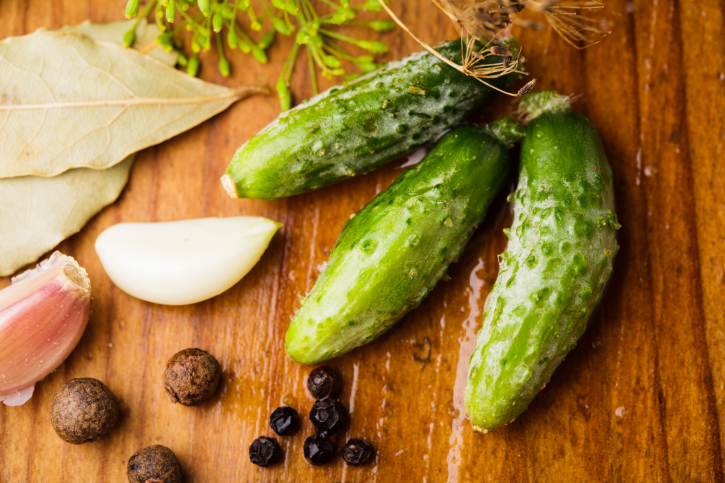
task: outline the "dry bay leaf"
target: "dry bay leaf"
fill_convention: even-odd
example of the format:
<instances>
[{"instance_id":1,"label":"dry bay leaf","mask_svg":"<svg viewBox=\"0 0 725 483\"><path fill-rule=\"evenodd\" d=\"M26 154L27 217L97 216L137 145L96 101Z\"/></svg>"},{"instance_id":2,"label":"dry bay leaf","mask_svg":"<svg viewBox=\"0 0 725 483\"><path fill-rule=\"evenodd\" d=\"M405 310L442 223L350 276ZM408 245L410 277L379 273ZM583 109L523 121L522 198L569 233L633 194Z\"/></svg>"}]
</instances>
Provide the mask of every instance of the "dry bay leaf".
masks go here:
<instances>
[{"instance_id":1,"label":"dry bay leaf","mask_svg":"<svg viewBox=\"0 0 725 483\"><path fill-rule=\"evenodd\" d=\"M60 241L77 232L101 209L115 201L126 184L135 154L107 170L74 169L52 178L33 176L0 179L0 227L0 276L9 275L19 268L38 259L41 255L57 245Z\"/></svg>"},{"instance_id":2,"label":"dry bay leaf","mask_svg":"<svg viewBox=\"0 0 725 483\"><path fill-rule=\"evenodd\" d=\"M56 31L70 31L83 34L96 41L107 42L123 45L123 38L126 32L130 30L136 20L132 19L106 23L93 23L87 20L77 25L62 27ZM155 41L161 31L156 24L149 24L146 19L140 19L135 29L136 41L133 48L162 62L171 66L176 64L179 54L175 51L167 52L159 45Z\"/></svg>"},{"instance_id":3,"label":"dry bay leaf","mask_svg":"<svg viewBox=\"0 0 725 483\"><path fill-rule=\"evenodd\" d=\"M0 42L0 147L0 178L31 175L54 176L72 168L85 167L100 169L112 166L131 154L183 132L227 108L233 102L251 94L267 92L264 88L253 86L232 89L198 80L137 52L111 43L95 42L86 36L72 32L53 32L41 31L26 36L10 38Z\"/></svg>"},{"instance_id":4,"label":"dry bay leaf","mask_svg":"<svg viewBox=\"0 0 725 483\"><path fill-rule=\"evenodd\" d=\"M0 202L4 208L0 212L0 260L0 276L8 275L25 265L34 261L66 238L77 232L99 211L117 199L126 184L135 154L131 154L126 160L109 169L97 170L82 168L70 170L59 176L48 178L30 176L0 179ZM131 27L134 20L102 24L84 22L75 26L67 26L60 29L80 32L96 40L102 40L122 44L124 35ZM160 29L155 25L147 26L146 19L140 21L135 31L139 49L170 65L175 65L177 54L168 53L154 43Z\"/></svg>"}]
</instances>

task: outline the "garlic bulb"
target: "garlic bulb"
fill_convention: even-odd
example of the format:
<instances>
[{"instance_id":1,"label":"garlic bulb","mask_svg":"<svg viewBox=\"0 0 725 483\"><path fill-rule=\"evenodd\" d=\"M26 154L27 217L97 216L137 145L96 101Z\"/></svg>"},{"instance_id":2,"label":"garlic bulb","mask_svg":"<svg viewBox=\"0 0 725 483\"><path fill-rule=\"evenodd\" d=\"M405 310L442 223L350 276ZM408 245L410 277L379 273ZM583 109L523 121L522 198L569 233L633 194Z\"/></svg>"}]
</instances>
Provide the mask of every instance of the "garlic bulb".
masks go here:
<instances>
[{"instance_id":1,"label":"garlic bulb","mask_svg":"<svg viewBox=\"0 0 725 483\"><path fill-rule=\"evenodd\" d=\"M77 345L87 325L90 307L90 283L85 270L78 265L73 258L63 255L56 251L50 258L40 263L36 269L29 270L14 278L12 285L0 291L0 398L6 405L13 406L21 405L31 398L35 384L57 368Z\"/></svg>"},{"instance_id":2,"label":"garlic bulb","mask_svg":"<svg viewBox=\"0 0 725 483\"><path fill-rule=\"evenodd\" d=\"M102 264L112 281L123 291L142 300L167 305L180 305L191 304L211 298L227 290L248 273L261 257L274 234L282 224L261 217L234 217L230 218L208 218L156 223L124 223L115 225L105 230L96 240L95 247Z\"/></svg>"}]
</instances>

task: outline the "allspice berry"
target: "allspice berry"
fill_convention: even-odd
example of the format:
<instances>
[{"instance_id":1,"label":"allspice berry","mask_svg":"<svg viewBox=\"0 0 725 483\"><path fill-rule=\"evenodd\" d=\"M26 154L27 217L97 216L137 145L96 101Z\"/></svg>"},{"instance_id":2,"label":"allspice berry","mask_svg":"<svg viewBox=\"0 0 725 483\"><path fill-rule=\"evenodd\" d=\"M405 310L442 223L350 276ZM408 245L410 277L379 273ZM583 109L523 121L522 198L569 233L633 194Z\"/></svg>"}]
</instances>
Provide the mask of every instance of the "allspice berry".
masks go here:
<instances>
[{"instance_id":1,"label":"allspice berry","mask_svg":"<svg viewBox=\"0 0 725 483\"><path fill-rule=\"evenodd\" d=\"M167 447L160 445L152 445L141 450L134 454L129 460L127 468L127 476L130 483L181 483L182 479L182 474L180 465L178 460L174 453Z\"/></svg>"},{"instance_id":2,"label":"allspice berry","mask_svg":"<svg viewBox=\"0 0 725 483\"><path fill-rule=\"evenodd\" d=\"M118 401L112 392L101 382L92 378L77 378L67 382L58 389L54 395L51 407L51 424L58 435L64 440L73 444L81 444L94 441L110 432L118 421L120 412Z\"/></svg>"},{"instance_id":3,"label":"allspice berry","mask_svg":"<svg viewBox=\"0 0 725 483\"><path fill-rule=\"evenodd\" d=\"M170 358L164 372L164 386L173 403L177 402L187 406L194 406L202 404L211 397L219 384L221 370L218 362L212 355L202 349L193 348L180 351Z\"/></svg>"}]
</instances>

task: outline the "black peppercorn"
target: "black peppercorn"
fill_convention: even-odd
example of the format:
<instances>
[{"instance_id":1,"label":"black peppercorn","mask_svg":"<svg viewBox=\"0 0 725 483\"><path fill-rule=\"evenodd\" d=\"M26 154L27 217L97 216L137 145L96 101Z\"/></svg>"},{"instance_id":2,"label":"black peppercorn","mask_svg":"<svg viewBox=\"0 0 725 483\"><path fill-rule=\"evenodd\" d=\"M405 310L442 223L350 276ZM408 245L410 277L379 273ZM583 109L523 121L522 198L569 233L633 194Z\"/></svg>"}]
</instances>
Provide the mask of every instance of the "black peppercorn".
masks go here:
<instances>
[{"instance_id":1,"label":"black peppercorn","mask_svg":"<svg viewBox=\"0 0 725 483\"><path fill-rule=\"evenodd\" d=\"M347 411L340 401L326 397L317 400L313 405L309 415L309 417L317 433L324 436L328 436L333 434L340 430L344 425L347 418Z\"/></svg>"},{"instance_id":2,"label":"black peppercorn","mask_svg":"<svg viewBox=\"0 0 725 483\"><path fill-rule=\"evenodd\" d=\"M118 402L113 393L101 382L92 378L79 378L70 380L60 387L54 395L51 407L51 424L58 435L67 442L74 444L80 444L94 441L110 432L118 421L120 412Z\"/></svg>"},{"instance_id":3,"label":"black peppercorn","mask_svg":"<svg viewBox=\"0 0 725 483\"><path fill-rule=\"evenodd\" d=\"M336 450L334 442L328 438L320 435L314 435L305 439L304 444L304 457L312 464L316 466L321 466L331 461L335 454Z\"/></svg>"},{"instance_id":4,"label":"black peppercorn","mask_svg":"<svg viewBox=\"0 0 725 483\"><path fill-rule=\"evenodd\" d=\"M268 467L279 462L281 455L281 450L276 438L272 438L261 436L253 441L249 448L249 456L252 463L262 467Z\"/></svg>"},{"instance_id":5,"label":"black peppercorn","mask_svg":"<svg viewBox=\"0 0 725 483\"><path fill-rule=\"evenodd\" d=\"M209 352L194 348L180 351L171 357L164 371L164 386L173 403L177 402L187 406L194 406L202 404L212 396L218 385L220 378L220 367L216 359Z\"/></svg>"},{"instance_id":6,"label":"black peppercorn","mask_svg":"<svg viewBox=\"0 0 725 483\"><path fill-rule=\"evenodd\" d=\"M326 366L322 366L313 370L309 375L307 385L310 392L315 398L332 397L336 397L340 391L341 387L341 380L336 371Z\"/></svg>"},{"instance_id":7,"label":"black peppercorn","mask_svg":"<svg viewBox=\"0 0 725 483\"><path fill-rule=\"evenodd\" d=\"M181 483L182 479L182 475L180 465L178 460L174 453L167 447L160 445L152 445L141 450L134 454L129 460L127 468L127 476L130 483L146 483L150 482L165 483Z\"/></svg>"},{"instance_id":8,"label":"black peppercorn","mask_svg":"<svg viewBox=\"0 0 725 483\"><path fill-rule=\"evenodd\" d=\"M363 465L375 452L375 448L371 444L364 440L359 438L353 438L348 441L342 450L342 457L348 465L357 466Z\"/></svg>"},{"instance_id":9,"label":"black peppercorn","mask_svg":"<svg viewBox=\"0 0 725 483\"><path fill-rule=\"evenodd\" d=\"M270 417L270 427L275 433L281 436L285 436L293 434L297 429L299 425L299 419L297 411L290 407L283 406L274 410Z\"/></svg>"}]
</instances>

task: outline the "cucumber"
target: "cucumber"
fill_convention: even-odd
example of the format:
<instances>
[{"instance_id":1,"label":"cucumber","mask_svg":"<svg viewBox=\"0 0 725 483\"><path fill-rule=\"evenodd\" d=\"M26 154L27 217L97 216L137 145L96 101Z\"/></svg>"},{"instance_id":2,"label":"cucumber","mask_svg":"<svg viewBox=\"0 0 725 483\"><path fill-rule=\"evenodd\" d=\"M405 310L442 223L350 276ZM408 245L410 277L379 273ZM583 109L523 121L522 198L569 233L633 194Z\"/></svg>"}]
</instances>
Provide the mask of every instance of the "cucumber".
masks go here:
<instances>
[{"instance_id":1,"label":"cucumber","mask_svg":"<svg viewBox=\"0 0 725 483\"><path fill-rule=\"evenodd\" d=\"M423 51L391 63L344 86L335 86L291 110L284 112L274 121L237 150L222 179L223 186L232 198L276 199L316 189L375 169L414 149L430 142L447 129L461 121L474 109L494 94L494 90L472 77L462 74L428 52ZM461 41L443 43L436 50L455 63L461 63ZM486 81L501 89L518 77L519 73L514 72ZM483 63L501 62L501 57L489 56ZM515 40L510 39L511 51L517 52Z\"/></svg>"},{"instance_id":2,"label":"cucumber","mask_svg":"<svg viewBox=\"0 0 725 483\"><path fill-rule=\"evenodd\" d=\"M524 131L512 118L503 118L486 130L472 126L459 127L446 135L419 164L406 171L387 189L378 195L346 223L330 256L329 262L293 319L286 335L286 349L291 358L303 364L314 364L343 354L378 337L422 301L445 273L450 263L457 258L476 227L484 218L488 206L505 183L510 169L506 143L514 142Z\"/></svg>"},{"instance_id":3,"label":"cucumber","mask_svg":"<svg viewBox=\"0 0 725 483\"><path fill-rule=\"evenodd\" d=\"M519 182L514 195L514 220L510 230L505 230L509 238L506 252L501 255L498 279L486 301L482 327L478 335L477 346L471 358L465 397L466 409L475 430L487 432L510 422L525 410L584 332L592 312L601 299L604 287L611 275L613 259L619 249L614 232L619 226L615 213L611 170L597 132L588 119L570 109L568 99L553 92L541 92L523 97L520 108L531 119L522 143Z\"/></svg>"}]
</instances>

